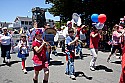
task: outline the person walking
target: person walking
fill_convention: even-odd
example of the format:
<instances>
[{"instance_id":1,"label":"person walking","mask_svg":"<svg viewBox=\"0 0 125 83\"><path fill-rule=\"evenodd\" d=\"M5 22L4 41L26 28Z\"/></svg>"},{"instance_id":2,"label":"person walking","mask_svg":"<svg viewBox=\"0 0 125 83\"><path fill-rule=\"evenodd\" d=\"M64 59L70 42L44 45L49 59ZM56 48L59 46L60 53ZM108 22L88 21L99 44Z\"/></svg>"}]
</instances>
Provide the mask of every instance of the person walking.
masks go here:
<instances>
[{"instance_id":1,"label":"person walking","mask_svg":"<svg viewBox=\"0 0 125 83\"><path fill-rule=\"evenodd\" d=\"M97 58L98 50L98 44L101 37L99 29L98 31L94 25L93 30L90 34L90 47L89 45L90 49L90 50L92 54L92 58L90 62L90 70L94 71L95 69L95 63Z\"/></svg>"},{"instance_id":2,"label":"person walking","mask_svg":"<svg viewBox=\"0 0 125 83\"><path fill-rule=\"evenodd\" d=\"M11 55L10 57L11 44L11 36L8 31L7 27L4 27L2 28L3 32L1 38L1 56L3 59L3 63L7 63L8 66L12 65L10 63ZM5 56L7 58L7 62L5 58Z\"/></svg>"},{"instance_id":3,"label":"person walking","mask_svg":"<svg viewBox=\"0 0 125 83\"><path fill-rule=\"evenodd\" d=\"M74 40L75 39L74 34L74 29L73 28L69 28L68 32L69 36L67 37L66 38L66 43L65 41L66 45L66 52L67 50L66 55L68 58L68 60L66 68L66 72L65 73L71 76L69 77L74 80L75 78L76 80L75 75L74 62L75 55L74 51L75 53L75 43L70 43L70 42ZM69 42L70 44L69 46Z\"/></svg>"},{"instance_id":4,"label":"person walking","mask_svg":"<svg viewBox=\"0 0 125 83\"><path fill-rule=\"evenodd\" d=\"M125 31L124 30L120 30L119 25L116 25L112 28L116 29L113 31L112 38L112 50L110 55L108 56L107 61L108 63L111 57L116 51L116 49L118 49L120 53L120 55L122 55L121 42L121 37L124 35Z\"/></svg>"},{"instance_id":5,"label":"person walking","mask_svg":"<svg viewBox=\"0 0 125 83\"><path fill-rule=\"evenodd\" d=\"M20 57L22 61L22 69L25 75L26 73L27 75L27 71L25 65L26 58L29 56L29 46L30 48L27 38L26 40L26 35L25 34L21 34L20 40L17 46L18 46L19 50L18 55L19 59Z\"/></svg>"},{"instance_id":6,"label":"person walking","mask_svg":"<svg viewBox=\"0 0 125 83\"><path fill-rule=\"evenodd\" d=\"M38 79L39 71L41 71L43 68L44 72L44 76L43 83L48 83L49 74L49 70L48 61L46 56L47 44L42 38L43 31L41 29L37 29L39 30L36 30L34 41L33 40L32 46L34 54L33 59L32 57L34 68L34 72L35 70L33 79L34 83L38 83Z\"/></svg>"}]
</instances>

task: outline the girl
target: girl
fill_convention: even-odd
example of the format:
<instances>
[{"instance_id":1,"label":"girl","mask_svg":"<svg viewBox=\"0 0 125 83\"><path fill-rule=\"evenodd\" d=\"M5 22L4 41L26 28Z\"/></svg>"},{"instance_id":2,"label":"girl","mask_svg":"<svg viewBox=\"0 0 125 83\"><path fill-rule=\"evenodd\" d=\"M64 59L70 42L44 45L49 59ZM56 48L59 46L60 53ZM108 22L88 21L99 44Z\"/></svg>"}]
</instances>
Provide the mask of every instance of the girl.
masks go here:
<instances>
[{"instance_id":1,"label":"girl","mask_svg":"<svg viewBox=\"0 0 125 83\"><path fill-rule=\"evenodd\" d=\"M22 69L25 75L26 73L27 75L27 73L25 66L25 61L27 56L28 58L29 54L29 44L27 40L26 39L26 35L25 34L21 34L20 40L17 46L19 47L18 57L22 59Z\"/></svg>"},{"instance_id":2,"label":"girl","mask_svg":"<svg viewBox=\"0 0 125 83\"><path fill-rule=\"evenodd\" d=\"M47 43L42 39L42 34L43 34L42 30L36 30L36 31L33 43L32 42L32 46L34 54L33 59L32 57L35 72L34 74L34 78L33 79L34 83L38 83L38 79L39 71L41 71L43 68L44 72L44 78L43 83L48 83L49 72L48 63L46 56L46 52L47 48L46 47Z\"/></svg>"},{"instance_id":3,"label":"girl","mask_svg":"<svg viewBox=\"0 0 125 83\"><path fill-rule=\"evenodd\" d=\"M92 54L92 59L90 63L90 70L94 71L95 69L95 63L97 58L98 50L98 44L101 37L100 33L96 28L94 25L93 30L90 34L90 47L89 45L90 49L90 50Z\"/></svg>"},{"instance_id":4,"label":"girl","mask_svg":"<svg viewBox=\"0 0 125 83\"><path fill-rule=\"evenodd\" d=\"M120 53L120 57L122 54L121 43L121 39L125 32L124 30L122 31L119 26L120 25L116 25L112 28L116 29L113 31L112 38L112 43L113 47L112 45L112 50L110 54L107 59L107 62L109 62L111 57L116 51L116 49L118 49Z\"/></svg>"}]
</instances>

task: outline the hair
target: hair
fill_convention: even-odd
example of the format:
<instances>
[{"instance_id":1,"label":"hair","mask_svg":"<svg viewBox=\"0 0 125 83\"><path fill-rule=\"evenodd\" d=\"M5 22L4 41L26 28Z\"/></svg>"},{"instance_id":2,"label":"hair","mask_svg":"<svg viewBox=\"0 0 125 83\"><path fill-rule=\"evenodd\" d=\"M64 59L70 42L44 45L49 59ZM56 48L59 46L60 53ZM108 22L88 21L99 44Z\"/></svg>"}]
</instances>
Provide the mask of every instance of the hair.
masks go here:
<instances>
[{"instance_id":1,"label":"hair","mask_svg":"<svg viewBox=\"0 0 125 83\"><path fill-rule=\"evenodd\" d=\"M21 37L25 36L26 38L26 34L23 33L19 36Z\"/></svg>"},{"instance_id":2,"label":"hair","mask_svg":"<svg viewBox=\"0 0 125 83\"><path fill-rule=\"evenodd\" d=\"M73 28L69 28L68 30L68 34L69 33L73 32L74 34L74 29Z\"/></svg>"},{"instance_id":3,"label":"hair","mask_svg":"<svg viewBox=\"0 0 125 83\"><path fill-rule=\"evenodd\" d=\"M113 30L118 30L119 28L119 24L118 26L117 24L113 26Z\"/></svg>"},{"instance_id":4,"label":"hair","mask_svg":"<svg viewBox=\"0 0 125 83\"><path fill-rule=\"evenodd\" d=\"M94 25L92 28L92 31L98 30L97 29Z\"/></svg>"}]
</instances>

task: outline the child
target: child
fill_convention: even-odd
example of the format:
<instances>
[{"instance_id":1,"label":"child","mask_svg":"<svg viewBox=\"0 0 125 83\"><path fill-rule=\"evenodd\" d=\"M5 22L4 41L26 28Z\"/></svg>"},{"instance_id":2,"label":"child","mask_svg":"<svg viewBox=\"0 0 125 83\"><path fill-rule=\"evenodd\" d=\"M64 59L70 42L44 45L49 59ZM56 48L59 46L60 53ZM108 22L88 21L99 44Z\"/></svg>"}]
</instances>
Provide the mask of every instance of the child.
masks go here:
<instances>
[{"instance_id":1,"label":"child","mask_svg":"<svg viewBox=\"0 0 125 83\"><path fill-rule=\"evenodd\" d=\"M26 39L26 35L25 34L21 34L20 40L17 46L19 47L18 57L22 59L22 69L25 75L26 73L27 75L27 73L25 66L25 61L27 56L28 58L29 54L29 44L27 40Z\"/></svg>"},{"instance_id":2,"label":"child","mask_svg":"<svg viewBox=\"0 0 125 83\"><path fill-rule=\"evenodd\" d=\"M73 35L74 35L74 29L72 28L71 27L68 31L69 36L67 37L66 38L66 52L67 50L66 54L68 58L68 60L66 68L66 74L69 74L71 79L75 80L76 79L75 76L74 68L74 64L75 52L74 54L75 48L75 44L73 43L69 45L69 43L75 39Z\"/></svg>"},{"instance_id":3,"label":"child","mask_svg":"<svg viewBox=\"0 0 125 83\"><path fill-rule=\"evenodd\" d=\"M39 30L36 30L34 41L33 40L32 46L34 54L33 59L32 57L35 72L34 78L33 79L34 83L38 83L38 79L39 71L41 71L43 68L44 72L44 78L43 83L48 83L49 73L48 63L46 55L46 53L47 47L46 49L47 43L42 39L42 35L43 33L41 29L37 29Z\"/></svg>"},{"instance_id":4,"label":"child","mask_svg":"<svg viewBox=\"0 0 125 83\"><path fill-rule=\"evenodd\" d=\"M96 68L95 64L97 59L98 51L98 44L101 37L100 32L101 34L101 30L98 30L94 25L93 30L90 34L90 47L89 45L90 49L90 50L92 54L92 58L90 62L90 69L91 71L95 71L95 66Z\"/></svg>"}]
</instances>

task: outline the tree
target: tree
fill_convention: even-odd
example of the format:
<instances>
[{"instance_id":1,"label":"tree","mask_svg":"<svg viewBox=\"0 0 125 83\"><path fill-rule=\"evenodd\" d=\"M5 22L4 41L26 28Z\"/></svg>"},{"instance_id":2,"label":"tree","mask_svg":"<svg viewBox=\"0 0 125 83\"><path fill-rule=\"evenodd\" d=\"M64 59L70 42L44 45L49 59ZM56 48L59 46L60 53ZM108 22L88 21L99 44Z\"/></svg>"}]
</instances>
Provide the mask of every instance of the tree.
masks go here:
<instances>
[{"instance_id":1,"label":"tree","mask_svg":"<svg viewBox=\"0 0 125 83\"><path fill-rule=\"evenodd\" d=\"M52 8L49 9L49 12L55 16L58 16L56 15L60 16L60 15L62 16L62 20L66 21L71 20L73 12L74 13L83 14L84 11L85 13L86 14L82 16L82 18L82 20L84 16L84 18L88 18L88 16L90 20L90 17L93 13L103 14L101 13L106 14L107 18L106 24L107 22L108 24L108 22L113 24L115 23L119 23L119 19L123 17L124 17L125 13L125 11L120 9L123 9L125 4L125 0L48 0L53 4Z\"/></svg>"},{"instance_id":2,"label":"tree","mask_svg":"<svg viewBox=\"0 0 125 83\"><path fill-rule=\"evenodd\" d=\"M79 14L82 14L84 10L83 9L83 5L81 4L84 4L80 2L83 0L49 0L55 5L51 6L53 7L49 9L49 12L55 16L60 16L61 15L62 16L62 20L67 20L65 21L70 20L71 20L73 12L74 13L75 12Z\"/></svg>"}]
</instances>

